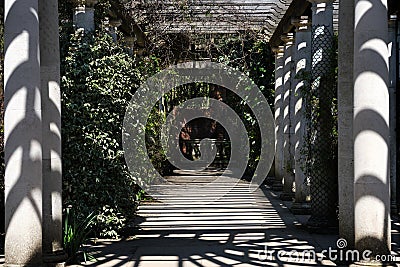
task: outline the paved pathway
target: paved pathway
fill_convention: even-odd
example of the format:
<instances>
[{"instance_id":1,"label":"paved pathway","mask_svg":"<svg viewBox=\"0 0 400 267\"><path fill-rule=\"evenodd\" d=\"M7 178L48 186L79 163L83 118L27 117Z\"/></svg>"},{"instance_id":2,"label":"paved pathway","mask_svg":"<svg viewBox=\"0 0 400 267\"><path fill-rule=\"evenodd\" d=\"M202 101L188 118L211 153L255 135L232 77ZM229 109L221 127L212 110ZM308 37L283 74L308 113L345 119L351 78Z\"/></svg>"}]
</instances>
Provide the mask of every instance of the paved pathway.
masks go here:
<instances>
[{"instance_id":1,"label":"paved pathway","mask_svg":"<svg viewBox=\"0 0 400 267\"><path fill-rule=\"evenodd\" d=\"M161 202L150 202L144 203L139 207L138 214L140 221L138 234L119 242L113 241L103 241L89 248L97 259L97 263L88 263L84 265L101 266L149 266L153 267L162 266L276 266L336 266L332 261L318 259L321 251L329 246L336 248L337 236L311 234L302 228L301 221L307 217L294 217L276 196L264 186L250 194L248 190L248 182L240 181L226 196L213 202L210 201L218 191L223 190L227 185L223 182L215 185L212 190L203 190L199 188L195 190L187 190L178 194L166 186L162 191L168 193L161 197L175 204L171 206ZM171 182L178 183L205 184L216 178L215 176L195 176L178 176L168 177ZM304 250L315 251L317 260L309 260L314 256ZM292 259L288 256L292 250L297 250L297 255L292 253ZM276 259L280 250L280 260Z\"/></svg>"}]
</instances>

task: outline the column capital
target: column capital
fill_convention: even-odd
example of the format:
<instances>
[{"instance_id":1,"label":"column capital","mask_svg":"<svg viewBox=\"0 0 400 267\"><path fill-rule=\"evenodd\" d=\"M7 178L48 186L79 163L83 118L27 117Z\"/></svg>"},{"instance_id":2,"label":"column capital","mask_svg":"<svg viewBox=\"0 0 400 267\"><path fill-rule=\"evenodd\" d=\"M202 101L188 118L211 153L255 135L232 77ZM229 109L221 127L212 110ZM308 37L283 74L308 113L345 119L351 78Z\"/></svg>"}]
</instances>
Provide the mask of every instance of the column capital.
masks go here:
<instances>
[{"instance_id":1,"label":"column capital","mask_svg":"<svg viewBox=\"0 0 400 267\"><path fill-rule=\"evenodd\" d=\"M301 31L309 31L310 29L311 24L312 24L308 16L302 16L300 17L293 17L291 20L291 24L295 26L296 28L296 32Z\"/></svg>"},{"instance_id":2,"label":"column capital","mask_svg":"<svg viewBox=\"0 0 400 267\"><path fill-rule=\"evenodd\" d=\"M272 51L274 52L276 56L283 56L284 54L284 46L279 46L275 47L272 47Z\"/></svg>"},{"instance_id":3,"label":"column capital","mask_svg":"<svg viewBox=\"0 0 400 267\"><path fill-rule=\"evenodd\" d=\"M292 45L294 41L294 34L292 33L287 33L282 35L281 34L281 39L285 44L286 45Z\"/></svg>"}]
</instances>

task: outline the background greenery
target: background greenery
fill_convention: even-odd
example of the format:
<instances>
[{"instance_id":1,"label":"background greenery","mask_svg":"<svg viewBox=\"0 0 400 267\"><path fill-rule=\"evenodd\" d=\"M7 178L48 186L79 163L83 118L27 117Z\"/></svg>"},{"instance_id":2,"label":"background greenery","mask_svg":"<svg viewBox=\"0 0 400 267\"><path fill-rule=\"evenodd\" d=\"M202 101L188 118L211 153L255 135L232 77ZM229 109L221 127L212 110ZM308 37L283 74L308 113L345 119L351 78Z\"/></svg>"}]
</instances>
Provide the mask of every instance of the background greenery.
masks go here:
<instances>
[{"instance_id":1,"label":"background greenery","mask_svg":"<svg viewBox=\"0 0 400 267\"><path fill-rule=\"evenodd\" d=\"M76 210L76 214L83 218L92 211L96 211L98 215L95 224L96 235L104 237L117 237L123 227L133 219L137 203L145 195L135 183L141 177L131 177L124 162L121 140L122 122L127 104L137 88L145 79L171 63L171 59L165 60L165 47L152 53L139 56L131 56L124 47L122 39L115 43L107 33L100 28L102 20L98 19L98 31L92 35L80 36L74 33L70 25L65 22L61 32L62 54L62 112L63 129L64 205L72 205ZM229 65L249 75L257 84L271 103L273 98L273 60L268 45L249 34L243 35L221 36L212 55L215 60ZM249 175L256 168L261 144L257 122L245 102L230 93L228 101L243 120L249 132L251 147L250 163L248 170ZM152 114L146 128L149 153L153 163L161 173L167 173L170 169L158 140L158 128L161 121L160 114ZM180 99L186 99L192 93L187 91L179 95ZM177 58L176 60L189 60L189 58ZM69 18L61 16L65 21ZM103 3L100 9L107 5ZM200 54L193 57L199 58Z\"/></svg>"}]
</instances>

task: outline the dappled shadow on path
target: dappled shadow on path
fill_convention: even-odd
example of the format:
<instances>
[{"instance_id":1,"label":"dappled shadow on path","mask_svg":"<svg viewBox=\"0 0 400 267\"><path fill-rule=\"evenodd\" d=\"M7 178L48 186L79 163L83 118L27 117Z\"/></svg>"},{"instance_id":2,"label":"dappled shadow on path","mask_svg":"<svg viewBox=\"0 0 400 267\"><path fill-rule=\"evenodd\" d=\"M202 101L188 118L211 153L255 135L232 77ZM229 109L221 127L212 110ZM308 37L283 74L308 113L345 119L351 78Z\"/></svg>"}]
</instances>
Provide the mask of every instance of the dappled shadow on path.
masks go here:
<instances>
[{"instance_id":1,"label":"dappled shadow on path","mask_svg":"<svg viewBox=\"0 0 400 267\"><path fill-rule=\"evenodd\" d=\"M143 203L138 210L138 215L141 219L138 223L136 232L130 237L120 242L112 241L106 241L91 245L90 249L98 261L85 264L95 266L283 266L319 266L333 263L319 258L321 251L329 246L336 247L337 236L333 235L322 236L308 233L286 207L275 195L264 186L253 193L248 192L248 183L241 181L227 194L222 198L205 205L208 197L212 196L215 192L198 190L194 191L188 191L184 194L176 195L172 191L168 196L162 195L174 200L174 205L168 205L161 202L153 202ZM201 184L201 180L208 181L214 178L202 176L189 179ZM172 177L175 183L182 179L187 183L189 177ZM224 184L216 184L214 190L223 190ZM291 254L292 250L297 250L297 255ZM313 251L317 252L315 261L313 257Z\"/></svg>"}]
</instances>

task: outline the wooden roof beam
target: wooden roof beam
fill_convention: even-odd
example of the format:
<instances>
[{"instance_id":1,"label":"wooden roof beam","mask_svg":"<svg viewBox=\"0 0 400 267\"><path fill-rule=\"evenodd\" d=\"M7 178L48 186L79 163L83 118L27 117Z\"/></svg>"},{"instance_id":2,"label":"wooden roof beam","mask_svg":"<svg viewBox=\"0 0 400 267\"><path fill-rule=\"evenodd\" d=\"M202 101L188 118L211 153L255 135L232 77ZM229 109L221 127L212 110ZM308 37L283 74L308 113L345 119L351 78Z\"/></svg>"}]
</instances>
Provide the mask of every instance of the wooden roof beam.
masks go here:
<instances>
[{"instance_id":1,"label":"wooden roof beam","mask_svg":"<svg viewBox=\"0 0 400 267\"><path fill-rule=\"evenodd\" d=\"M304 14L309 8L311 4L306 0L293 0L282 19L281 20L275 30L271 37L269 42L271 46L272 47L276 47L280 45L282 43L281 36L283 34L291 31L294 26L292 25L291 21L292 17L298 17Z\"/></svg>"}]
</instances>

